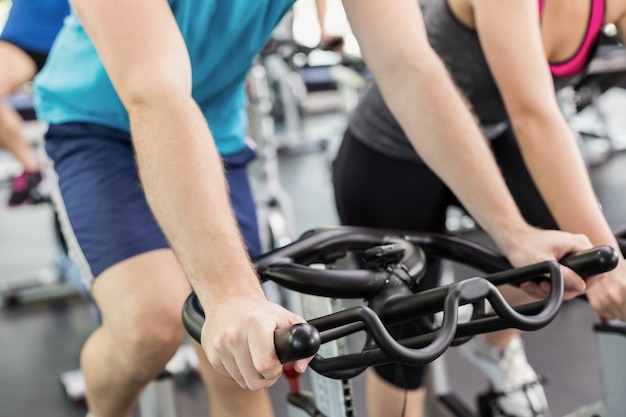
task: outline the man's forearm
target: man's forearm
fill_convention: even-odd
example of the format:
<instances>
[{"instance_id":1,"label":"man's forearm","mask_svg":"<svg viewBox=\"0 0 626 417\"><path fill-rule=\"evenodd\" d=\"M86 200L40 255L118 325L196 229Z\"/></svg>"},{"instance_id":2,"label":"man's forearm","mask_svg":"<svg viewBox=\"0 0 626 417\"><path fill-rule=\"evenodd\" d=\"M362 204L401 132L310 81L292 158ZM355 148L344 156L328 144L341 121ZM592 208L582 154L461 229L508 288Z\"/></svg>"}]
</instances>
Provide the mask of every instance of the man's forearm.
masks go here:
<instances>
[{"instance_id":1,"label":"man's forearm","mask_svg":"<svg viewBox=\"0 0 626 417\"><path fill-rule=\"evenodd\" d=\"M230 290L240 293L248 291L261 295L259 286L248 259L230 204L221 160L202 114L191 97L182 96L177 100L154 101L158 104L140 105L130 109L131 127L141 179L150 207L182 264L187 275L202 301L209 302L217 287L222 295Z\"/></svg>"}]
</instances>

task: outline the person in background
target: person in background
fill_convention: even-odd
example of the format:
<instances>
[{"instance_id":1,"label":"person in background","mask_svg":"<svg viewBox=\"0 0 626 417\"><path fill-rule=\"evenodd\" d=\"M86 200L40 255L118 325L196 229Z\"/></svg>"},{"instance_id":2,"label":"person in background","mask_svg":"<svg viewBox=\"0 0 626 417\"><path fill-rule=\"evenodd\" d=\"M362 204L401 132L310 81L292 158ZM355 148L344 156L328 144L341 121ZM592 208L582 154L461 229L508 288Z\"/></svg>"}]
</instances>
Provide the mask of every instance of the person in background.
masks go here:
<instances>
[{"instance_id":1,"label":"person in background","mask_svg":"<svg viewBox=\"0 0 626 417\"><path fill-rule=\"evenodd\" d=\"M623 40L626 32L626 3L619 0L540 0L536 1L516 0L428 0L423 21L412 22L419 28L425 23L430 44L445 64L456 84L471 106L489 142L491 153L499 165L509 190L526 221L537 228L562 230L586 235L594 245L609 245L617 249L617 243L597 201L577 142L558 106L554 90L581 76L592 58L604 24L615 23ZM423 144L438 140L427 128L419 136L407 128L387 99L384 85L373 83L364 93L350 120L334 166L334 182L337 207L342 223L349 225L399 228L430 232L444 233L447 208L451 205L464 205L463 197L439 171L431 156L423 151ZM518 330L507 330L471 339L460 351L487 376L497 396L497 403L503 415L526 417L550 415L547 400L536 373L528 363ZM422 416L424 402L423 369L390 365L376 368L368 377L368 398L372 415L399 415L406 389L410 390L407 416ZM587 292L591 305L604 318L626 320L626 263L620 258L618 267ZM466 132L458 132L437 157L454 165L454 155L473 151L485 143L479 136L470 141ZM420 283L422 290L438 285L439 265L431 263L428 274ZM534 296L546 296L545 287L525 288ZM473 189L474 172L466 170L467 189ZM523 300L527 294L509 289L511 299ZM422 109L406 108L417 117ZM416 330L405 328L400 330L409 334Z\"/></svg>"},{"instance_id":2,"label":"person in background","mask_svg":"<svg viewBox=\"0 0 626 417\"><path fill-rule=\"evenodd\" d=\"M0 146L10 152L21 164L23 172L11 181L11 194L8 201L8 206L18 206L24 204L34 204L49 200L40 192L39 186L43 178L38 157L23 133L21 116L6 101L7 97L32 79L42 68L46 61L48 53L69 11L68 0L13 0L8 17L0 36Z\"/></svg>"},{"instance_id":3,"label":"person in background","mask_svg":"<svg viewBox=\"0 0 626 417\"><path fill-rule=\"evenodd\" d=\"M327 0L315 0L316 11L320 32L320 42L319 47L322 49L334 51L343 54L344 39L341 35L332 34L328 31L326 17L328 13L328 9Z\"/></svg>"},{"instance_id":4,"label":"person in background","mask_svg":"<svg viewBox=\"0 0 626 417\"><path fill-rule=\"evenodd\" d=\"M60 193L52 195L63 210L61 218L66 237L72 230L93 278L90 288L103 320L85 343L81 355L90 417L128 417L144 387L161 372L186 335L180 318L182 306L191 289L195 290L208 318L202 328L201 371L208 390L211 416L266 417L273 413L266 389L275 383L283 371L273 344L273 332L303 319L266 299L250 259L260 253L255 209L245 167L254 156L244 141L247 133L245 82L251 63L293 1L205 0L72 0L72 10L51 51L46 67L35 79L36 114L49 125L45 138L46 151L54 165ZM560 257L569 252L591 247L586 237L558 231L542 231L528 225L521 216L472 117L424 35L419 8L414 0L344 0L344 8L366 58L397 118L413 136L432 135L424 151L482 226L492 233L502 249L516 265ZM567 290L577 294L585 289L585 282L569 269L566 273ZM440 157L458 139L479 145ZM310 358L296 362L295 370L304 371Z\"/></svg>"}]
</instances>

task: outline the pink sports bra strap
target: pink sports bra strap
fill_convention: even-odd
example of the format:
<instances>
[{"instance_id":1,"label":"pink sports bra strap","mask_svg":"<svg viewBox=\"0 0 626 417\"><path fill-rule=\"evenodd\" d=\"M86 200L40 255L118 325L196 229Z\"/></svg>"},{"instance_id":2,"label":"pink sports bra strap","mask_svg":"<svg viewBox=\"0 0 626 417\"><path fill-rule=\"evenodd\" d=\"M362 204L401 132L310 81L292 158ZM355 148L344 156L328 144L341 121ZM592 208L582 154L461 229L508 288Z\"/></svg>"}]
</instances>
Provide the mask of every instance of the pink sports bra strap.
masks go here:
<instances>
[{"instance_id":1,"label":"pink sports bra strap","mask_svg":"<svg viewBox=\"0 0 626 417\"><path fill-rule=\"evenodd\" d=\"M567 77L575 75L581 72L586 66L590 60L595 45L604 23L605 0L591 0L591 8L586 32L583 41L574 55L566 61L557 63L551 63L550 67L552 74L558 77ZM543 12L544 0L539 0L539 12L541 16Z\"/></svg>"}]
</instances>

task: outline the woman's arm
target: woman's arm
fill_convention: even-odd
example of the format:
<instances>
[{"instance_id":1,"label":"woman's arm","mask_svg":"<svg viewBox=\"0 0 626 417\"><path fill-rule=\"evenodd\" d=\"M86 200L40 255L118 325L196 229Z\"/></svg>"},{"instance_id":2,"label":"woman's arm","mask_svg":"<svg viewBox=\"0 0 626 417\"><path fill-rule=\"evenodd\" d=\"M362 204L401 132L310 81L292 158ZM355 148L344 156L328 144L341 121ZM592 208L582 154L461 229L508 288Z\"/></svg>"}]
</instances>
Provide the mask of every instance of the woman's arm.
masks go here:
<instances>
[{"instance_id":1,"label":"woman's arm","mask_svg":"<svg viewBox=\"0 0 626 417\"><path fill-rule=\"evenodd\" d=\"M558 106L539 27L537 2L523 0L481 0L473 2L475 24L486 59L500 91L517 138L524 161L538 189L560 228L569 232L586 234L594 245L607 244L617 248L617 244L609 226L599 206L575 138ZM609 274L626 280L626 266L623 258L618 268Z\"/></svg>"},{"instance_id":2,"label":"woman's arm","mask_svg":"<svg viewBox=\"0 0 626 417\"><path fill-rule=\"evenodd\" d=\"M622 272L621 275L615 274L611 274L597 285L590 289L587 294L590 302L594 309L607 319L611 319L616 318L626 322L626 273ZM619 17L616 23L620 39L622 44L626 46L626 3L623 7L621 1L614 4L623 8L617 12Z\"/></svg>"},{"instance_id":3,"label":"woman's arm","mask_svg":"<svg viewBox=\"0 0 626 417\"><path fill-rule=\"evenodd\" d=\"M414 147L428 166L452 189L477 221L492 237L513 263L522 264L540 260L560 258L564 253L565 247L552 246L554 235L547 233L538 233L524 221L507 188L493 156L474 119L442 62L429 45L418 3L413 0L396 0L392 3L382 0L344 0L344 6L365 58L391 111L399 122ZM579 290L584 285L568 270L568 278ZM573 236L567 235L564 242Z\"/></svg>"},{"instance_id":4,"label":"woman's arm","mask_svg":"<svg viewBox=\"0 0 626 417\"><path fill-rule=\"evenodd\" d=\"M620 15L620 19L616 22L616 26L618 30L618 35L621 42L623 46L626 46L626 10L623 10Z\"/></svg>"}]
</instances>

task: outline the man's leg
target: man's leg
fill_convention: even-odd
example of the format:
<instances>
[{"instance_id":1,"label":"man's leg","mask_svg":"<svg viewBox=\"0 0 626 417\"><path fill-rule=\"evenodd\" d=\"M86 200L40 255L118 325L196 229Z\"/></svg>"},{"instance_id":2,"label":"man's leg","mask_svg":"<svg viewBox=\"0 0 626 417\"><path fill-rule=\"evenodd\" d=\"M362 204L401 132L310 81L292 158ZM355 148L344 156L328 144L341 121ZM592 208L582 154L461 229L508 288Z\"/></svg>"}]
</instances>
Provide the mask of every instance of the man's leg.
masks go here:
<instances>
[{"instance_id":1,"label":"man's leg","mask_svg":"<svg viewBox=\"0 0 626 417\"><path fill-rule=\"evenodd\" d=\"M181 344L185 333L180 319L183 304L191 289L176 258L170 250L162 249L139 255L117 264L103 272L95 281L93 293L102 313L102 324L90 337L85 344L81 356L81 365L87 385L87 400L91 417L129 416L138 397L145 386L160 373ZM204 356L200 355L201 373L208 389L212 417L241 416L272 416L272 408L266 391L254 392L243 390L237 384L213 371Z\"/></svg>"},{"instance_id":2,"label":"man's leg","mask_svg":"<svg viewBox=\"0 0 626 417\"><path fill-rule=\"evenodd\" d=\"M93 295L101 311L102 324L89 338L82 349L81 364L87 387L87 400L92 417L130 416L133 406L143 388L162 371L183 340L184 332L180 317L184 300L190 291L190 287L174 255L170 250L162 249L135 256L110 267L96 278L93 288Z\"/></svg>"},{"instance_id":3,"label":"man's leg","mask_svg":"<svg viewBox=\"0 0 626 417\"><path fill-rule=\"evenodd\" d=\"M57 201L63 226L75 247L78 243L92 274L96 276L91 290L101 312L102 324L85 343L81 357L81 362L87 385L87 399L92 417L128 416L143 388L161 371L183 341L185 333L181 317L183 304L191 289L182 269L154 220L140 188L131 143L127 133L97 125L76 123L65 125L52 125L46 136L46 151L54 163L62 198ZM267 392L246 391L203 368L202 372L207 378L206 383L215 412L211 417L224 417L234 415L268 417L272 414ZM245 411L232 413L232 409Z\"/></svg>"},{"instance_id":4,"label":"man's leg","mask_svg":"<svg viewBox=\"0 0 626 417\"><path fill-rule=\"evenodd\" d=\"M211 417L228 417L232 416L245 417L268 417L273 416L272 404L267 390L257 391L242 390L233 380L225 377L213 370L198 344L194 342L199 359L200 372L208 390ZM253 151L247 148L238 153L223 157L232 207L237 219L239 227L249 252L252 257L258 256L260 252L260 245L256 213L256 207L249 181L247 169L247 164L254 156Z\"/></svg>"},{"instance_id":5,"label":"man's leg","mask_svg":"<svg viewBox=\"0 0 626 417\"><path fill-rule=\"evenodd\" d=\"M199 344L193 342L196 348L199 360L200 372L208 392L210 413L211 417L226 417L230 416L245 417L269 417L274 415L270 398L267 390L255 391L242 390L234 381L216 372L208 362L205 355L202 351Z\"/></svg>"}]
</instances>

